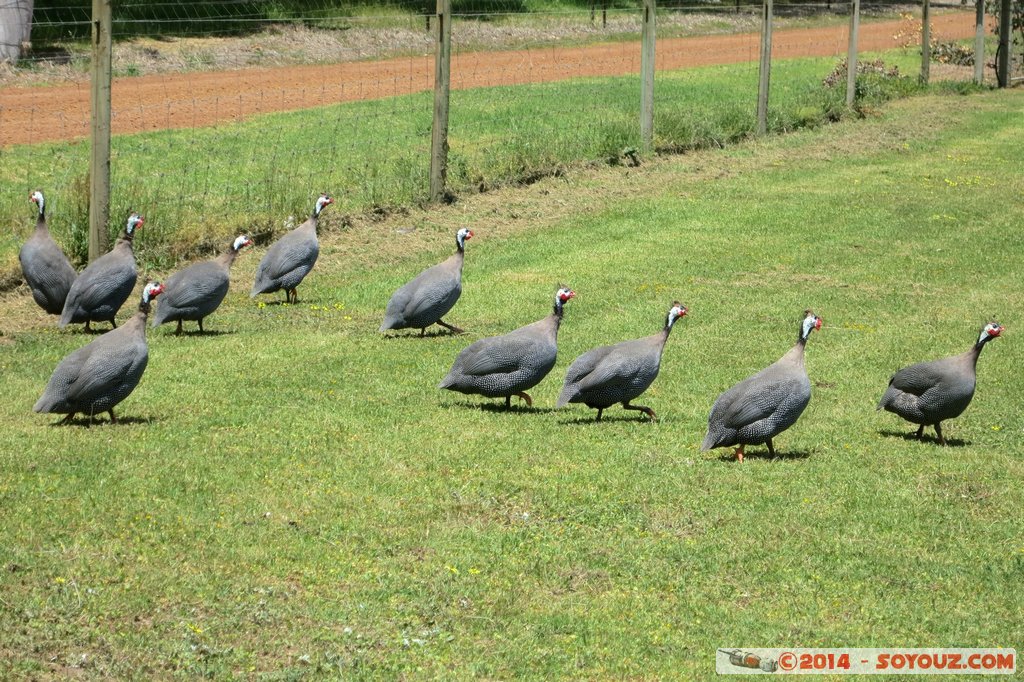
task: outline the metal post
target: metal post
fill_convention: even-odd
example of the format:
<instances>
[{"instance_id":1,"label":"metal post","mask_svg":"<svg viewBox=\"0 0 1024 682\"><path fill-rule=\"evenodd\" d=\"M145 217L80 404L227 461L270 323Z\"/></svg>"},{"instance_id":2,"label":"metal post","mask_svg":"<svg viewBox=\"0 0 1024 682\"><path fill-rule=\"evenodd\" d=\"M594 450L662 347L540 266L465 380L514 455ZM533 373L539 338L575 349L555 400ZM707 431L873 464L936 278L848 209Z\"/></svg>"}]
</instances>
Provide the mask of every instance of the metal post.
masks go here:
<instances>
[{"instance_id":1,"label":"metal post","mask_svg":"<svg viewBox=\"0 0 1024 682\"><path fill-rule=\"evenodd\" d=\"M435 58L434 109L432 130L430 176L430 201L441 201L445 196L448 155L448 133L450 89L451 43L451 0L437 0L437 38Z\"/></svg>"},{"instance_id":2,"label":"metal post","mask_svg":"<svg viewBox=\"0 0 1024 682\"><path fill-rule=\"evenodd\" d=\"M859 26L860 0L852 0L851 5L851 13L849 33L847 86L846 101L847 107L852 107L854 103L856 94L856 79L858 63L858 46Z\"/></svg>"},{"instance_id":3,"label":"metal post","mask_svg":"<svg viewBox=\"0 0 1024 682\"><path fill-rule=\"evenodd\" d=\"M985 12L984 7L984 0L976 0L976 25L974 55L974 81L979 85L983 83L984 77L984 62L985 58L984 47L984 40L985 36L984 23Z\"/></svg>"},{"instance_id":4,"label":"metal post","mask_svg":"<svg viewBox=\"0 0 1024 682\"><path fill-rule=\"evenodd\" d=\"M1010 58L1011 42L1010 38L1011 30L1011 0L1002 0L1000 8L999 25L999 46L997 54L997 76L998 86L1002 88L1009 86Z\"/></svg>"},{"instance_id":5,"label":"metal post","mask_svg":"<svg viewBox=\"0 0 1024 682\"><path fill-rule=\"evenodd\" d=\"M108 250L107 227L109 221L110 187L111 111L111 45L112 11L111 0L92 0L92 60L91 83L91 141L90 164L89 235L89 262L93 261Z\"/></svg>"},{"instance_id":6,"label":"metal post","mask_svg":"<svg viewBox=\"0 0 1024 682\"><path fill-rule=\"evenodd\" d=\"M656 0L643 0L642 42L641 55L641 131L642 148L644 152L649 152L653 147L654 113L654 86L656 47L655 39L656 25Z\"/></svg>"},{"instance_id":7,"label":"metal post","mask_svg":"<svg viewBox=\"0 0 1024 682\"><path fill-rule=\"evenodd\" d=\"M764 0L761 41L760 69L758 95L757 116L757 134L764 135L767 131L767 110L768 104L771 60L773 0Z\"/></svg>"},{"instance_id":8,"label":"metal post","mask_svg":"<svg viewBox=\"0 0 1024 682\"><path fill-rule=\"evenodd\" d=\"M922 57L920 79L921 83L927 85L930 77L930 0L923 0L922 9L922 36L921 51Z\"/></svg>"}]
</instances>

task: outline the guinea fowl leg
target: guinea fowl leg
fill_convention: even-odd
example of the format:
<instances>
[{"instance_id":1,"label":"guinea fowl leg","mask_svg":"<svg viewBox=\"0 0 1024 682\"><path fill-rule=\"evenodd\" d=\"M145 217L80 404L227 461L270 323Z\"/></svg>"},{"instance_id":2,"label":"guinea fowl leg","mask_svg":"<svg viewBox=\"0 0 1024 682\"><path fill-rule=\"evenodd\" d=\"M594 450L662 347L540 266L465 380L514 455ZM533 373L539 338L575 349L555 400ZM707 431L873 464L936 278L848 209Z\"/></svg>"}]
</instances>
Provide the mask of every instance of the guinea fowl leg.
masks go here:
<instances>
[{"instance_id":1,"label":"guinea fowl leg","mask_svg":"<svg viewBox=\"0 0 1024 682\"><path fill-rule=\"evenodd\" d=\"M421 338L425 337L425 329L427 328L423 327L425 328L421 328L420 336Z\"/></svg>"},{"instance_id":2,"label":"guinea fowl leg","mask_svg":"<svg viewBox=\"0 0 1024 682\"><path fill-rule=\"evenodd\" d=\"M934 426L935 431L938 438L939 443L944 446L947 445L946 440L945 440L941 430L941 423L937 422Z\"/></svg>"},{"instance_id":3,"label":"guinea fowl leg","mask_svg":"<svg viewBox=\"0 0 1024 682\"><path fill-rule=\"evenodd\" d=\"M200 333L204 333L202 317L198 321L198 325Z\"/></svg>"},{"instance_id":4,"label":"guinea fowl leg","mask_svg":"<svg viewBox=\"0 0 1024 682\"><path fill-rule=\"evenodd\" d=\"M442 320L438 320L437 324L449 330L455 334L462 334L466 332L463 329L447 323Z\"/></svg>"},{"instance_id":5,"label":"guinea fowl leg","mask_svg":"<svg viewBox=\"0 0 1024 682\"><path fill-rule=\"evenodd\" d=\"M739 463L743 463L744 459L744 454L745 444L739 446L736 452L737 459Z\"/></svg>"},{"instance_id":6,"label":"guinea fowl leg","mask_svg":"<svg viewBox=\"0 0 1024 682\"><path fill-rule=\"evenodd\" d=\"M517 392L513 394L526 402L528 407L532 407L532 399L527 393L523 392Z\"/></svg>"},{"instance_id":7,"label":"guinea fowl leg","mask_svg":"<svg viewBox=\"0 0 1024 682\"><path fill-rule=\"evenodd\" d=\"M179 336L182 332L182 320L179 319L177 322L177 326L175 334Z\"/></svg>"},{"instance_id":8,"label":"guinea fowl leg","mask_svg":"<svg viewBox=\"0 0 1024 682\"><path fill-rule=\"evenodd\" d=\"M87 319L84 330L88 333L91 332L90 323L92 321Z\"/></svg>"},{"instance_id":9,"label":"guinea fowl leg","mask_svg":"<svg viewBox=\"0 0 1024 682\"><path fill-rule=\"evenodd\" d=\"M769 452L770 457L775 457L775 453L773 445L772 440L770 437L766 442L767 447Z\"/></svg>"},{"instance_id":10,"label":"guinea fowl leg","mask_svg":"<svg viewBox=\"0 0 1024 682\"><path fill-rule=\"evenodd\" d=\"M76 413L72 412L72 413L67 414L65 418L57 423L60 425L66 425L71 423Z\"/></svg>"},{"instance_id":11,"label":"guinea fowl leg","mask_svg":"<svg viewBox=\"0 0 1024 682\"><path fill-rule=\"evenodd\" d=\"M601 420L602 415L603 411L603 408L598 408L597 416L595 421L600 422Z\"/></svg>"},{"instance_id":12,"label":"guinea fowl leg","mask_svg":"<svg viewBox=\"0 0 1024 682\"><path fill-rule=\"evenodd\" d=\"M652 421L656 421L656 415L652 409L648 407L644 406L636 406L630 405L628 401L623 403L622 404L624 409L628 410L632 410L641 411L648 415Z\"/></svg>"},{"instance_id":13,"label":"guinea fowl leg","mask_svg":"<svg viewBox=\"0 0 1024 682\"><path fill-rule=\"evenodd\" d=\"M112 318L111 317L110 322L112 326L112 329L116 329L117 327L116 322L114 318Z\"/></svg>"},{"instance_id":14,"label":"guinea fowl leg","mask_svg":"<svg viewBox=\"0 0 1024 682\"><path fill-rule=\"evenodd\" d=\"M114 413L112 408L108 410L111 419L111 423L116 424L118 423L117 419Z\"/></svg>"},{"instance_id":15,"label":"guinea fowl leg","mask_svg":"<svg viewBox=\"0 0 1024 682\"><path fill-rule=\"evenodd\" d=\"M916 433L916 438L921 439L923 436L924 426L922 423Z\"/></svg>"}]
</instances>

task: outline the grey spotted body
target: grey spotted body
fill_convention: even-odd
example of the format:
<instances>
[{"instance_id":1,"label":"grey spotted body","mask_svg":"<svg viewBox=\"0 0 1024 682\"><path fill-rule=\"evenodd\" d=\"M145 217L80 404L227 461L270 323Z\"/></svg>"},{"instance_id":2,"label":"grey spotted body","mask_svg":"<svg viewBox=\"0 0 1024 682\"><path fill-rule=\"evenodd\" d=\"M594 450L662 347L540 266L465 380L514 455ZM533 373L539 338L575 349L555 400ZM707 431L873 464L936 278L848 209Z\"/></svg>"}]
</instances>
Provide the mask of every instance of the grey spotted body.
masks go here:
<instances>
[{"instance_id":1,"label":"grey spotted body","mask_svg":"<svg viewBox=\"0 0 1024 682\"><path fill-rule=\"evenodd\" d=\"M917 436L921 438L925 425L934 427L940 443L945 443L941 430L941 422L961 415L972 401L976 386L976 364L984 345L990 340L999 336L1003 329L997 322L985 326L974 346L965 353L933 361L918 363L901 369L891 377L889 385L876 407L896 414L909 422L920 425Z\"/></svg>"},{"instance_id":2,"label":"grey spotted body","mask_svg":"<svg viewBox=\"0 0 1024 682\"><path fill-rule=\"evenodd\" d=\"M772 365L733 386L718 397L711 410L708 423L708 431L701 447L702 452L713 448L739 446L737 457L742 462L746 445L767 444L770 454L775 454L772 439L796 423L809 403L811 396L811 385L805 369L804 355L805 345L811 331L821 327L820 319L809 311L802 323L800 336L796 345Z\"/></svg>"},{"instance_id":3,"label":"grey spotted body","mask_svg":"<svg viewBox=\"0 0 1024 682\"><path fill-rule=\"evenodd\" d=\"M658 375L664 347L674 322L686 313L686 308L677 302L669 312L665 326L661 332L647 337L595 348L578 357L568 369L564 385L556 406L560 408L569 403L582 403L590 408L598 410L597 420L601 418L602 410L621 402L626 409L635 409L645 412L654 420L655 414L650 407L630 406L629 402L640 396L651 385Z\"/></svg>"},{"instance_id":4,"label":"grey spotted body","mask_svg":"<svg viewBox=\"0 0 1024 682\"><path fill-rule=\"evenodd\" d=\"M261 294L285 290L287 302L297 302L297 287L314 267L319 255L319 246L317 232L319 215L323 208L334 201L328 195L321 195L311 216L299 226L284 235L269 248L258 266L251 292L251 298Z\"/></svg>"},{"instance_id":5,"label":"grey spotted body","mask_svg":"<svg viewBox=\"0 0 1024 682\"><path fill-rule=\"evenodd\" d=\"M68 294L60 321L61 328L73 323L85 323L88 330L91 321L108 321L116 328L115 316L130 295L137 281L137 270L132 244L134 230L142 226L143 218L133 213L129 218L125 233L117 242L112 250L88 265L76 279Z\"/></svg>"},{"instance_id":6,"label":"grey spotted body","mask_svg":"<svg viewBox=\"0 0 1024 682\"><path fill-rule=\"evenodd\" d=\"M519 395L531 405L533 401L524 392L537 385L553 368L557 358L557 336L562 316L563 306L575 293L563 287L556 295L555 311L545 318L504 335L480 339L463 350L457 357L449 373L439 384L439 388L470 394L476 394L491 398L506 397L506 405L510 405L510 396Z\"/></svg>"},{"instance_id":7,"label":"grey spotted body","mask_svg":"<svg viewBox=\"0 0 1024 682\"><path fill-rule=\"evenodd\" d=\"M472 237L471 231L462 228L456 236L457 252L443 262L425 270L395 292L387 304L384 320L378 331L397 330L410 328L423 330L436 323L455 331L462 331L446 323L442 319L456 304L462 293L462 270L464 262L464 240Z\"/></svg>"},{"instance_id":8,"label":"grey spotted body","mask_svg":"<svg viewBox=\"0 0 1024 682\"><path fill-rule=\"evenodd\" d=\"M34 301L47 313L57 315L62 313L68 294L76 278L76 273L64 253L50 235L45 215L45 206L42 193L37 191L32 194L32 200L38 204L38 215L35 230L19 251L19 260L25 280L31 291Z\"/></svg>"},{"instance_id":9,"label":"grey spotted body","mask_svg":"<svg viewBox=\"0 0 1024 682\"><path fill-rule=\"evenodd\" d=\"M66 423L78 413L83 413L90 417L108 411L115 422L113 409L137 387L148 363L148 347L145 336L145 329L150 297L159 294L159 285L147 285L139 311L122 326L107 332L64 358L55 369L42 395L33 408L38 413L67 414Z\"/></svg>"},{"instance_id":10,"label":"grey spotted body","mask_svg":"<svg viewBox=\"0 0 1024 682\"><path fill-rule=\"evenodd\" d=\"M165 290L152 322L153 328L167 322L178 321L178 332L180 332L182 321L197 321L201 332L203 329L203 320L217 309L228 293L230 282L230 269L240 249L251 242L244 234L224 253L215 259L196 263L172 275L165 283Z\"/></svg>"}]
</instances>

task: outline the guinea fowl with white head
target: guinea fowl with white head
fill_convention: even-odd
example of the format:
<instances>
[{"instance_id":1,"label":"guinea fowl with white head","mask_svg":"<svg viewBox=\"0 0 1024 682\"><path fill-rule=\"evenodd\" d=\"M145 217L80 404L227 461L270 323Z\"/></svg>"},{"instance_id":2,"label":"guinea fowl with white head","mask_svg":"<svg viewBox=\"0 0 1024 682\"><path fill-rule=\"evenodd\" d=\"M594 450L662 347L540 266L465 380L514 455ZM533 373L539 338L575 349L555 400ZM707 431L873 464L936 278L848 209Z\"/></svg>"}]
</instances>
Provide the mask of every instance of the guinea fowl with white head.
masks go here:
<instances>
[{"instance_id":1,"label":"guinea fowl with white head","mask_svg":"<svg viewBox=\"0 0 1024 682\"><path fill-rule=\"evenodd\" d=\"M461 281L465 250L465 242L475 235L467 228L460 228L455 235L457 252L441 263L425 270L412 280L397 290L388 302L380 331L420 328L420 336L424 336L426 328L435 323L455 333L463 333L462 329L444 322L442 318L453 308L461 296L462 286Z\"/></svg>"},{"instance_id":2,"label":"guinea fowl with white head","mask_svg":"<svg viewBox=\"0 0 1024 682\"><path fill-rule=\"evenodd\" d=\"M37 205L38 210L35 230L19 251L19 260L24 277L31 291L34 301L47 313L57 315L62 313L67 296L76 278L76 273L64 253L50 235L45 213L45 199L41 191L37 190L30 193L30 200Z\"/></svg>"},{"instance_id":3,"label":"guinea fowl with white head","mask_svg":"<svg viewBox=\"0 0 1024 682\"><path fill-rule=\"evenodd\" d=\"M665 324L661 331L651 336L596 348L578 357L567 370L564 386L555 407L561 408L569 403L582 403L592 409L597 409L596 421L600 421L603 410L620 402L624 409L644 412L653 421L657 416L649 406L630 405L630 401L640 396L651 385L658 375L664 347L675 322L687 314L688 309L676 300L667 314Z\"/></svg>"},{"instance_id":4,"label":"guinea fowl with white head","mask_svg":"<svg viewBox=\"0 0 1024 682\"><path fill-rule=\"evenodd\" d=\"M922 362L903 368L894 374L876 409L884 409L895 414L912 423L920 425L916 433L917 438L922 438L925 426L933 426L939 443L945 446L946 442L941 429L941 422L957 417L964 412L972 400L976 386L976 365L981 352L988 342L1000 336L1005 328L997 322L989 322L981 331L977 340L969 350L961 354L929 362Z\"/></svg>"},{"instance_id":5,"label":"guinea fowl with white head","mask_svg":"<svg viewBox=\"0 0 1024 682\"><path fill-rule=\"evenodd\" d=\"M177 321L176 335L182 333L182 321L197 321L200 333L204 332L203 320L217 309L228 293L230 281L230 268L241 249L253 243L247 235L240 235L223 254L214 259L192 264L168 278L165 284L165 292L152 323L153 328L167 322Z\"/></svg>"},{"instance_id":6,"label":"guinea fowl with white head","mask_svg":"<svg viewBox=\"0 0 1024 682\"><path fill-rule=\"evenodd\" d=\"M113 409L136 388L148 363L148 348L145 332L147 316L150 311L152 300L163 292L163 286L157 282L150 282L144 289L137 313L122 326L107 332L66 356L57 366L48 382L43 394L33 408L36 413L66 414L61 423L69 423L77 413L84 413L91 419L98 413L108 412L113 423L117 421Z\"/></svg>"},{"instance_id":7,"label":"guinea fowl with white head","mask_svg":"<svg viewBox=\"0 0 1024 682\"><path fill-rule=\"evenodd\" d=\"M272 293L283 289L286 293L286 302L298 303L297 288L316 263L319 252L319 245L317 232L320 215L324 208L335 201L328 195L322 193L315 203L311 216L300 225L283 236L270 247L262 259L257 269L251 293L251 298L263 293Z\"/></svg>"},{"instance_id":8,"label":"guinea fowl with white head","mask_svg":"<svg viewBox=\"0 0 1024 682\"><path fill-rule=\"evenodd\" d=\"M564 305L576 295L568 287L560 287L555 295L553 312L545 318L504 335L480 339L463 350L457 357L449 373L439 384L439 388L494 398L504 397L506 408L511 407L511 396L518 396L532 407L532 399L525 391L537 385L553 368L557 355L557 335L563 315Z\"/></svg>"},{"instance_id":9,"label":"guinea fowl with white head","mask_svg":"<svg viewBox=\"0 0 1024 682\"><path fill-rule=\"evenodd\" d=\"M809 403L811 396L811 385L805 368L804 353L806 343L812 331L822 328L822 320L808 309L800 325L797 344L772 365L735 385L720 395L713 405L709 418L708 432L701 446L701 452L714 448L738 446L736 455L739 462L743 462L745 446L765 443L771 456L775 455L772 439L795 423Z\"/></svg>"},{"instance_id":10,"label":"guinea fowl with white head","mask_svg":"<svg viewBox=\"0 0 1024 682\"><path fill-rule=\"evenodd\" d=\"M133 247L135 232L143 226L145 218L132 211L127 220L124 234L116 243L112 250L88 265L77 278L69 291L60 321L61 328L71 323L85 323L85 330L90 331L90 321L108 321L116 328L115 316L120 308L131 294L137 279L137 270Z\"/></svg>"}]
</instances>

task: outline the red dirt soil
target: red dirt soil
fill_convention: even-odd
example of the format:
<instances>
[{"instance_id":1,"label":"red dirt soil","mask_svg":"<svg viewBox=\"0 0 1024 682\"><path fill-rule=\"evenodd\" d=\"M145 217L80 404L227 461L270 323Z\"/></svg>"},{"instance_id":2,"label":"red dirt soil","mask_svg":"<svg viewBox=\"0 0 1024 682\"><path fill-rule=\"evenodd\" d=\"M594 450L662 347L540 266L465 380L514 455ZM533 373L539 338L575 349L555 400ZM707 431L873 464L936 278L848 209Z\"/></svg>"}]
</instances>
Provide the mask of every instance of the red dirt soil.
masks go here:
<instances>
[{"instance_id":1,"label":"red dirt soil","mask_svg":"<svg viewBox=\"0 0 1024 682\"><path fill-rule=\"evenodd\" d=\"M433 89L434 74L433 55L379 61L118 78L112 84L113 134L204 126L237 121L256 114L302 109L355 100L376 99ZM528 50L453 54L450 77L453 89L558 81L573 78L639 73L641 52L637 41L572 48L551 47ZM84 82L70 85L0 89L0 146L80 139L89 135L89 83ZM660 39L657 44L656 69L664 70L755 61L760 50L758 33ZM848 38L847 26L776 31L773 36L773 58L845 55ZM905 26L900 20L861 24L859 51L877 51L899 46L894 35ZM944 40L969 38L975 33L972 12L940 14L933 18L933 31Z\"/></svg>"}]
</instances>

